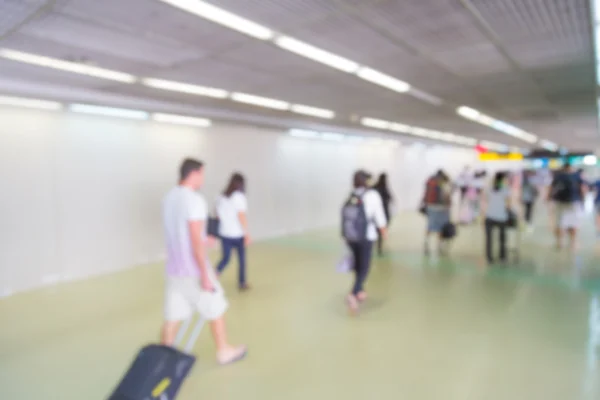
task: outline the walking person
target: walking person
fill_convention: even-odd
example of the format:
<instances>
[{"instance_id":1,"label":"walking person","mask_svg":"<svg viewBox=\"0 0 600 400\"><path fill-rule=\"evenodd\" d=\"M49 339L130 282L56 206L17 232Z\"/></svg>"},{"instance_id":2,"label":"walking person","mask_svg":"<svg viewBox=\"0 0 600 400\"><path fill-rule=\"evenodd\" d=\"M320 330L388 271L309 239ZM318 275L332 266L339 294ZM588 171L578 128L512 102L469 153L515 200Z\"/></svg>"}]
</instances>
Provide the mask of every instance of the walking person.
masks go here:
<instances>
[{"instance_id":1,"label":"walking person","mask_svg":"<svg viewBox=\"0 0 600 400\"><path fill-rule=\"evenodd\" d=\"M387 173L382 173L374 187L374 188L379 194L381 198L382 202L387 223L388 231L391 221L391 208L393 200L393 197L389 189L387 179ZM380 232L378 230L378 252L379 256L383 256L383 238Z\"/></svg>"},{"instance_id":2,"label":"walking person","mask_svg":"<svg viewBox=\"0 0 600 400\"><path fill-rule=\"evenodd\" d=\"M192 159L185 159L180 167L180 183L168 192L163 201L163 220L167 250L164 322L161 334L162 344L172 346L182 321L189 319L194 312L198 312L201 318L209 321L216 348L216 357L219 364L228 364L242 359L246 354L247 350L245 346L233 346L228 342L224 317L228 304L224 292L208 259L206 225L208 217L207 205L204 199L197 191L204 185L204 167L202 162Z\"/></svg>"},{"instance_id":3,"label":"walking person","mask_svg":"<svg viewBox=\"0 0 600 400\"><path fill-rule=\"evenodd\" d=\"M562 248L562 240L564 231L568 233L570 250L575 250L576 246L577 232L582 207L583 189L583 183L580 176L574 173L569 163L565 163L562 169L557 171L552 182L549 194L549 200L554 202L555 229L554 230L557 250Z\"/></svg>"},{"instance_id":4,"label":"walking person","mask_svg":"<svg viewBox=\"0 0 600 400\"><path fill-rule=\"evenodd\" d=\"M600 179L597 179L593 184L592 189L593 187L594 195L594 206L595 222L597 234L600 238Z\"/></svg>"},{"instance_id":5,"label":"walking person","mask_svg":"<svg viewBox=\"0 0 600 400\"><path fill-rule=\"evenodd\" d=\"M450 221L451 194L451 190L448 176L440 169L437 173L428 179L425 185L425 191L422 202L425 207L427 218L427 229L425 237L425 241L424 250L426 255L430 255L430 236L437 233L438 239L438 253L442 255L445 251L444 246L444 240L442 236L443 229Z\"/></svg>"},{"instance_id":6,"label":"walking person","mask_svg":"<svg viewBox=\"0 0 600 400\"><path fill-rule=\"evenodd\" d=\"M245 193L245 179L243 175L239 173L234 173L231 177L227 187L217 201L217 213L219 220L219 236L221 240L222 248L222 258L218 265L217 270L218 274L222 273L230 261L232 250L236 250L238 261L238 285L240 290L248 290L250 287L247 282L246 269L246 248L250 242L247 215L247 201Z\"/></svg>"},{"instance_id":7,"label":"walking person","mask_svg":"<svg viewBox=\"0 0 600 400\"><path fill-rule=\"evenodd\" d=\"M353 175L353 190L342 210L342 234L352 254L355 279L351 290L346 299L351 312L356 313L359 308L359 303L365 301L367 296L364 286L370 270L373 244L378 238L378 229L384 241L387 237L386 218L382 200L377 191L369 188L368 183L370 176L367 172L360 170Z\"/></svg>"},{"instance_id":8,"label":"walking person","mask_svg":"<svg viewBox=\"0 0 600 400\"><path fill-rule=\"evenodd\" d=\"M521 186L521 201L523 205L524 209L524 218L528 228L529 233L534 229L532 224L534 205L539 193L538 189L535 183L534 174L533 170L525 170L523 174L523 178Z\"/></svg>"},{"instance_id":9,"label":"walking person","mask_svg":"<svg viewBox=\"0 0 600 400\"><path fill-rule=\"evenodd\" d=\"M497 229L499 236L499 254L500 262L504 263L507 261L506 240L506 232L509 215L511 195L509 186L507 184L507 175L503 172L497 172L494 177L491 190L484 196L485 222L485 247L486 257L489 264L493 264L495 260L493 249L493 235Z\"/></svg>"}]
</instances>

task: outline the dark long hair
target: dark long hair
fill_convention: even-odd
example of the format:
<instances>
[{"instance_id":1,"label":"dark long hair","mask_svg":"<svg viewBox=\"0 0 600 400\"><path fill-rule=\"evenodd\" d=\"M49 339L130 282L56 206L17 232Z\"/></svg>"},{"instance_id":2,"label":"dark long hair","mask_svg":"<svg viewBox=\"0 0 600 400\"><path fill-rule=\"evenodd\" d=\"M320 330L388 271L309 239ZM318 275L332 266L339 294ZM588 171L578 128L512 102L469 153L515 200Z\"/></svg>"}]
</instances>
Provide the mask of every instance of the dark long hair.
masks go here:
<instances>
[{"instance_id":1,"label":"dark long hair","mask_svg":"<svg viewBox=\"0 0 600 400\"><path fill-rule=\"evenodd\" d=\"M505 180L507 175L505 172L499 172L501 171L495 173L493 184L493 189L494 191L498 191L502 188L502 184L504 180Z\"/></svg>"},{"instance_id":2,"label":"dark long hair","mask_svg":"<svg viewBox=\"0 0 600 400\"><path fill-rule=\"evenodd\" d=\"M387 201L391 196L388 186L387 179L387 174L385 173L381 173L376 184L375 184L373 188L379 193L384 201Z\"/></svg>"},{"instance_id":3,"label":"dark long hair","mask_svg":"<svg viewBox=\"0 0 600 400\"><path fill-rule=\"evenodd\" d=\"M235 191L245 192L245 180L244 176L240 173L237 172L232 175L226 188L222 194L226 197L230 197Z\"/></svg>"}]
</instances>

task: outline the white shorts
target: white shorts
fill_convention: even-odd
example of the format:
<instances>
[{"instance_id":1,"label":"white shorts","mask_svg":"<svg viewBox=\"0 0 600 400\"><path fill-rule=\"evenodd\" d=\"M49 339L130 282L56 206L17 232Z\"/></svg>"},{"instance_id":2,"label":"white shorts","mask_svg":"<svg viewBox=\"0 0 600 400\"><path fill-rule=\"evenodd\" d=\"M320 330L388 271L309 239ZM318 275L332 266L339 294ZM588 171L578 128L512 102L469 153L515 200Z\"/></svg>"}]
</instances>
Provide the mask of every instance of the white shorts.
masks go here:
<instances>
[{"instance_id":1,"label":"white shorts","mask_svg":"<svg viewBox=\"0 0 600 400\"><path fill-rule=\"evenodd\" d=\"M228 302L221 286L216 278L213 279L213 286L216 292L210 292L204 291L201 287L199 278L195 277L176 277L168 276L166 282L164 312L164 317L166 321L181 321L190 318L194 312L198 312L202 318L210 321L218 319L223 316L228 307Z\"/></svg>"},{"instance_id":2,"label":"white shorts","mask_svg":"<svg viewBox=\"0 0 600 400\"><path fill-rule=\"evenodd\" d=\"M555 203L555 215L556 219L555 222L557 227L561 229L574 229L578 228L582 206L578 201L574 203L563 204L561 203Z\"/></svg>"}]
</instances>

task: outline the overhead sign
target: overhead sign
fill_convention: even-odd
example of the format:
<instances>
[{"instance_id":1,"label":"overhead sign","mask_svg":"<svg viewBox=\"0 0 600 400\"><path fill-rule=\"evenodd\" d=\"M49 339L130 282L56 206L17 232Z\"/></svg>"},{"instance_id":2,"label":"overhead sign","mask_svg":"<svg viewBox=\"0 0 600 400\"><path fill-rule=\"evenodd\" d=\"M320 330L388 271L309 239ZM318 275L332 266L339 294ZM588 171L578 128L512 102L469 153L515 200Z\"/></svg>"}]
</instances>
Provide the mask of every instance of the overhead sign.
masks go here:
<instances>
[{"instance_id":1,"label":"overhead sign","mask_svg":"<svg viewBox=\"0 0 600 400\"><path fill-rule=\"evenodd\" d=\"M525 157L520 153L503 153L489 152L479 153L479 160L482 161L521 161Z\"/></svg>"}]
</instances>

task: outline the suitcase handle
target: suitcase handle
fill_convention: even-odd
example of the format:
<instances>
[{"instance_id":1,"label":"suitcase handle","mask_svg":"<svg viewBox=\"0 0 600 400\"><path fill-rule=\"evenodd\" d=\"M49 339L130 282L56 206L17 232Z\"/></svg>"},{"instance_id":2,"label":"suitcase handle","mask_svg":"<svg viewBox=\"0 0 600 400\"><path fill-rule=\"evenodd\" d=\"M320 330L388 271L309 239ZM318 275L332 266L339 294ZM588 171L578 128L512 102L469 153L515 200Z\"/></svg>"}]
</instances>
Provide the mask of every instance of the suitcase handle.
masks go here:
<instances>
[{"instance_id":1,"label":"suitcase handle","mask_svg":"<svg viewBox=\"0 0 600 400\"><path fill-rule=\"evenodd\" d=\"M188 339L184 348L183 349L185 353L190 353L194 346L201 332L205 322L205 320L199 316L197 321ZM193 316L183 322L183 323L178 331L176 338L174 342L174 347L178 347L182 342L186 332L189 328L193 319Z\"/></svg>"}]
</instances>

